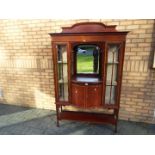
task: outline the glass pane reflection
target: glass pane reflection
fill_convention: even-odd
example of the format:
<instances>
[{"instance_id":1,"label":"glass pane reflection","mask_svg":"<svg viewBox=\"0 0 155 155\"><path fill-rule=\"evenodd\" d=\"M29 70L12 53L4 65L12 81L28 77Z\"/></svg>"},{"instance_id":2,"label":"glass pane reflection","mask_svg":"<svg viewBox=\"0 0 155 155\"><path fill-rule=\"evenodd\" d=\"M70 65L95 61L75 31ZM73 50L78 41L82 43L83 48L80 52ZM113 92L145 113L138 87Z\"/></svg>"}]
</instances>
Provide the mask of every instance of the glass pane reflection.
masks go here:
<instances>
[{"instance_id":1,"label":"glass pane reflection","mask_svg":"<svg viewBox=\"0 0 155 155\"><path fill-rule=\"evenodd\" d=\"M57 50L58 56L57 61L58 59L57 63L58 69L58 88L59 100L62 101L68 101L68 77L67 62L67 46L65 45L57 45Z\"/></svg>"}]
</instances>

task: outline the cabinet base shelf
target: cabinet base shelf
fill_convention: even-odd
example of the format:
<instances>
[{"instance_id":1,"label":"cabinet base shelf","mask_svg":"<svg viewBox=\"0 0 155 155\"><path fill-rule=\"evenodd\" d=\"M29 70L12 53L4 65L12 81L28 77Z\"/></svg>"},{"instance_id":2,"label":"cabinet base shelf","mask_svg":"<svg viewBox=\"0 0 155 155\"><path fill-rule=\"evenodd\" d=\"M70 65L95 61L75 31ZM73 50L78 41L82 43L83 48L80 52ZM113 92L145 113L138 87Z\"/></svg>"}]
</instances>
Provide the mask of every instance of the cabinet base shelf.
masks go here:
<instances>
[{"instance_id":1,"label":"cabinet base shelf","mask_svg":"<svg viewBox=\"0 0 155 155\"><path fill-rule=\"evenodd\" d=\"M91 122L96 123L111 124L116 126L117 125L117 121L114 116L114 114L100 114L96 113L80 112L64 111L63 111L59 113L59 118L57 119L62 120L73 120L78 121Z\"/></svg>"}]
</instances>

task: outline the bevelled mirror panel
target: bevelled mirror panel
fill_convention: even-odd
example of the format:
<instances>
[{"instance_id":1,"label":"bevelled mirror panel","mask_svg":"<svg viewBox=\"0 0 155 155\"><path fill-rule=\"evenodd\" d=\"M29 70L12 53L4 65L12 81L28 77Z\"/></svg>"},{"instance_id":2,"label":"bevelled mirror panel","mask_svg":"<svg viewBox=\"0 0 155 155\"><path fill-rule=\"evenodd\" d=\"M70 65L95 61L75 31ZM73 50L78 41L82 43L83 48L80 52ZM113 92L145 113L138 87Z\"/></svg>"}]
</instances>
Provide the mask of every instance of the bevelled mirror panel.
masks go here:
<instances>
[{"instance_id":1,"label":"bevelled mirror panel","mask_svg":"<svg viewBox=\"0 0 155 155\"><path fill-rule=\"evenodd\" d=\"M76 68L77 74L99 74L99 64L100 50L98 46L96 45L88 44L85 44L81 45L76 45L78 46L74 47L74 51L76 54Z\"/></svg>"}]
</instances>

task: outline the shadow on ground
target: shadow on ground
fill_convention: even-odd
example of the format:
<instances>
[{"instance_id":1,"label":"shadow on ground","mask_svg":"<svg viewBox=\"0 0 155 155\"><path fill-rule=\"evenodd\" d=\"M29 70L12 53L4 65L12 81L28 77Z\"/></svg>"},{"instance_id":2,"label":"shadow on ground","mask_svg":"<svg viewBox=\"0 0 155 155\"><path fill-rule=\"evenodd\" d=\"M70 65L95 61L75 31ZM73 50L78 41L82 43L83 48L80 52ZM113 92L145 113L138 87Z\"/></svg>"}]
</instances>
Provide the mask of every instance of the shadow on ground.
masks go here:
<instances>
[{"instance_id":1,"label":"shadow on ground","mask_svg":"<svg viewBox=\"0 0 155 155\"><path fill-rule=\"evenodd\" d=\"M55 111L45 110L30 108L26 108L15 106L0 104L0 135L115 135L113 126L107 125L101 125L103 124L98 125L89 123L82 122L66 121L61 121L60 126L60 128L56 127L56 120ZM118 130L117 135L140 135L155 134L155 125L150 124L133 122L123 121L119 121L118 124Z\"/></svg>"}]
</instances>

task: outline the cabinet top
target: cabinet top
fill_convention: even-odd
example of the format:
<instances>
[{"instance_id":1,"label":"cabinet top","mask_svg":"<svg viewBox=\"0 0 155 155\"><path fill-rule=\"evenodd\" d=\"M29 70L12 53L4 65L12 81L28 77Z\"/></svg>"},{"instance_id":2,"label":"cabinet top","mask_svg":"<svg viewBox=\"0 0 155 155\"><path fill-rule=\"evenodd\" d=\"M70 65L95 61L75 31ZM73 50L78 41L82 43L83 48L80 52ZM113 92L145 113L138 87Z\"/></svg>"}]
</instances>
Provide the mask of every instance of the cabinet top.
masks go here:
<instances>
[{"instance_id":1,"label":"cabinet top","mask_svg":"<svg viewBox=\"0 0 155 155\"><path fill-rule=\"evenodd\" d=\"M101 79L99 77L95 77L83 76L76 76L72 78L72 82L75 83L86 83L97 84L102 83Z\"/></svg>"},{"instance_id":2,"label":"cabinet top","mask_svg":"<svg viewBox=\"0 0 155 155\"><path fill-rule=\"evenodd\" d=\"M110 25L108 26L102 23L98 22L82 22L84 23L79 23L72 25L74 26L68 27L62 27L62 32L60 33L50 33L51 36L58 35L71 35L76 34L74 35L81 34L94 34L98 33L96 34L105 33L122 33L126 35L129 31L117 31L116 29L116 25Z\"/></svg>"}]
</instances>

